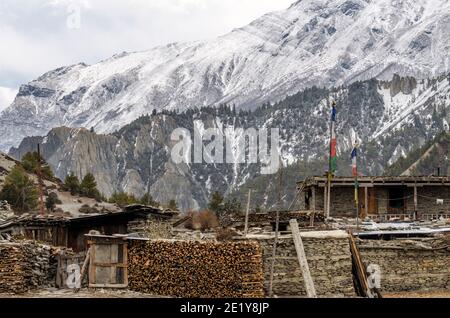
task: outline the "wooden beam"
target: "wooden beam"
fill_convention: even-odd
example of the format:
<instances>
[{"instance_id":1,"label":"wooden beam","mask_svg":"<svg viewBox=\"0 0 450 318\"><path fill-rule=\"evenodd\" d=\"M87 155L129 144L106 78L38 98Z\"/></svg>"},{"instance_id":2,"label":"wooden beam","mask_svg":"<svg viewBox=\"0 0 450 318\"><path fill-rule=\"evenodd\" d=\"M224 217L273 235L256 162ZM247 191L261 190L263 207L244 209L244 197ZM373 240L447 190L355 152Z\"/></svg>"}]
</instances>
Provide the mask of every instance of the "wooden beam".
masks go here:
<instances>
[{"instance_id":1,"label":"wooden beam","mask_svg":"<svg viewBox=\"0 0 450 318\"><path fill-rule=\"evenodd\" d=\"M311 201L312 199L312 204L311 208L314 213L316 212L316 190L314 186L312 189L312 196Z\"/></svg>"},{"instance_id":2,"label":"wooden beam","mask_svg":"<svg viewBox=\"0 0 450 318\"><path fill-rule=\"evenodd\" d=\"M414 213L416 218L417 218L418 204L418 203L417 186L414 186Z\"/></svg>"},{"instance_id":3,"label":"wooden beam","mask_svg":"<svg viewBox=\"0 0 450 318\"><path fill-rule=\"evenodd\" d=\"M295 246L303 278L305 285L306 290L308 298L317 298L317 296L313 280L312 279L304 248L299 229L298 223L296 219L290 220L290 225L293 236Z\"/></svg>"},{"instance_id":4,"label":"wooden beam","mask_svg":"<svg viewBox=\"0 0 450 318\"><path fill-rule=\"evenodd\" d=\"M366 269L361 259L360 253L352 234L351 232L349 236L350 244L350 249L352 257L353 263L355 266L357 280L360 290L363 294L363 297L374 298L374 296L370 289L368 284L367 277Z\"/></svg>"},{"instance_id":5,"label":"wooden beam","mask_svg":"<svg viewBox=\"0 0 450 318\"><path fill-rule=\"evenodd\" d=\"M366 187L364 188L365 198L365 215L363 216L367 216L369 213L368 204L369 206L368 199L368 188Z\"/></svg>"},{"instance_id":6,"label":"wooden beam","mask_svg":"<svg viewBox=\"0 0 450 318\"><path fill-rule=\"evenodd\" d=\"M251 199L251 189L249 189L248 195L248 199L246 211L245 220L245 224L244 235L247 236L248 232L248 224L249 214Z\"/></svg>"}]
</instances>

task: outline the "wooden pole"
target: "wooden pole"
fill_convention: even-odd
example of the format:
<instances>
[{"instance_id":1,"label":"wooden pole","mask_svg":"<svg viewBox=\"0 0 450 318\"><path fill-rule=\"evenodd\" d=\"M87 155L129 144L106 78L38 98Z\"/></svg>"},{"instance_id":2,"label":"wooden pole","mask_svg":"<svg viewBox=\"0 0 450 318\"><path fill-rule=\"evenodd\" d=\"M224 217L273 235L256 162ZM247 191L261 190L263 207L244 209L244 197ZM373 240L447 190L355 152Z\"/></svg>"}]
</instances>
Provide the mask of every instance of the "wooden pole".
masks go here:
<instances>
[{"instance_id":1,"label":"wooden pole","mask_svg":"<svg viewBox=\"0 0 450 318\"><path fill-rule=\"evenodd\" d=\"M40 213L42 215L46 214L45 213L44 207L43 192L43 183L41 173L41 158L40 149L40 145L38 142L37 146L38 160L37 173L38 179L39 195L40 201L39 199Z\"/></svg>"},{"instance_id":2,"label":"wooden pole","mask_svg":"<svg viewBox=\"0 0 450 318\"><path fill-rule=\"evenodd\" d=\"M273 289L274 269L276 256L277 252L277 248L279 232L279 210L277 210L276 215L275 235L272 252L271 266L270 271L269 290L269 297L272 298L273 296Z\"/></svg>"},{"instance_id":3,"label":"wooden pole","mask_svg":"<svg viewBox=\"0 0 450 318\"><path fill-rule=\"evenodd\" d=\"M298 223L296 219L290 220L290 225L293 236L295 246L299 263L301 269L306 291L309 298L317 298L315 287L310 271L305 252L299 229Z\"/></svg>"},{"instance_id":4,"label":"wooden pole","mask_svg":"<svg viewBox=\"0 0 450 318\"><path fill-rule=\"evenodd\" d=\"M312 204L312 210L315 214L316 210L316 191L315 187L312 187L312 198L311 196Z\"/></svg>"},{"instance_id":5,"label":"wooden pole","mask_svg":"<svg viewBox=\"0 0 450 318\"><path fill-rule=\"evenodd\" d=\"M324 212L325 218L326 218L328 214L327 213L327 190L328 188L326 184L324 184L324 203L323 208L324 206Z\"/></svg>"},{"instance_id":6,"label":"wooden pole","mask_svg":"<svg viewBox=\"0 0 450 318\"><path fill-rule=\"evenodd\" d=\"M414 218L417 219L418 205L418 199L417 190L417 186L415 183L414 188Z\"/></svg>"},{"instance_id":7,"label":"wooden pole","mask_svg":"<svg viewBox=\"0 0 450 318\"><path fill-rule=\"evenodd\" d=\"M328 185L327 202L327 210L326 219L328 219L330 218L331 202L331 180L332 176L330 171L329 173L328 180Z\"/></svg>"},{"instance_id":8,"label":"wooden pole","mask_svg":"<svg viewBox=\"0 0 450 318\"><path fill-rule=\"evenodd\" d=\"M247 206L245 218L245 226L244 235L247 236L248 232L248 225L249 215L251 199L251 189L249 189L248 196Z\"/></svg>"},{"instance_id":9,"label":"wooden pole","mask_svg":"<svg viewBox=\"0 0 450 318\"><path fill-rule=\"evenodd\" d=\"M85 260L84 260L80 274L80 284L81 288L83 284L83 279L87 271L88 265L90 261L90 252L91 248L89 248L87 252ZM80 289L78 288L77 288L73 291L76 293L78 293Z\"/></svg>"},{"instance_id":10,"label":"wooden pole","mask_svg":"<svg viewBox=\"0 0 450 318\"><path fill-rule=\"evenodd\" d=\"M367 186L363 189L365 189L365 213L366 217L369 213L368 210L369 212L368 206L369 202L368 201L368 188Z\"/></svg>"},{"instance_id":11,"label":"wooden pole","mask_svg":"<svg viewBox=\"0 0 450 318\"><path fill-rule=\"evenodd\" d=\"M272 298L273 296L273 287L274 271L275 261L277 253L277 248L279 233L279 229L280 213L282 202L281 203L282 198L281 194L282 188L282 184L283 172L281 168L279 171L279 178L278 199L278 208L276 214L275 232L275 236L273 246L271 264L270 270L269 291L269 297Z\"/></svg>"}]
</instances>

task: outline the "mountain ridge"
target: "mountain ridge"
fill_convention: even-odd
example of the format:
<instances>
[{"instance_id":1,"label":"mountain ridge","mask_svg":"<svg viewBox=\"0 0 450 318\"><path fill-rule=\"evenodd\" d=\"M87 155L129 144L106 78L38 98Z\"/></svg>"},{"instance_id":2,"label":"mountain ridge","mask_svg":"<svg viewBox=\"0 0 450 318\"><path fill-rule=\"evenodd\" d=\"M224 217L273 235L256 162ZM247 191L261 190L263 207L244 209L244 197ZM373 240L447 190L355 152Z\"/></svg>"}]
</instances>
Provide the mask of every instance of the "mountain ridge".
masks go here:
<instances>
[{"instance_id":1,"label":"mountain ridge","mask_svg":"<svg viewBox=\"0 0 450 318\"><path fill-rule=\"evenodd\" d=\"M89 171L96 176L101 191L108 196L115 191L127 191L139 197L149 191L158 202L166 202L175 199L182 210L206 208L212 190L231 195L260 176L261 163L229 164L177 164L171 161L172 142L169 138L175 129L183 127L192 133L194 127L223 129L227 128L244 129L279 128L281 148L280 155L284 166L292 166L297 173L289 173L287 188L291 189L295 184L294 176L299 179L308 173L321 174L326 170L329 137L330 99L337 100L338 116L336 130L338 135L339 175L347 175L351 173L349 154L355 139L360 142L360 172L369 175L380 175L389 166L449 127L450 117L450 75L424 80L394 76L392 81L369 80L330 90L313 87L288 97L275 105L264 104L252 111L239 110L229 105L187 110L183 112L165 111L141 117L111 134L98 134L87 129L73 128L56 128L44 137L29 137L24 139L19 147L11 149L10 154L17 158L36 147L36 143L41 143L43 154L58 176L63 179L71 170L81 178ZM268 186L260 190L266 194L261 200L266 206L272 204L274 191L267 193ZM271 184L276 178L269 176L266 183ZM233 149L233 157L240 155Z\"/></svg>"},{"instance_id":2,"label":"mountain ridge","mask_svg":"<svg viewBox=\"0 0 450 318\"><path fill-rule=\"evenodd\" d=\"M112 133L141 116L162 109L179 111L223 104L234 104L241 109L253 109L266 102L277 102L306 88L314 86L330 88L375 78L389 81L394 73L423 79L449 70L448 56L450 33L450 6L447 0L422 1L400 1L324 0L318 1L304 0L295 3L285 10L267 14L245 26L210 41L169 44L141 52L119 54L92 65L78 64L49 71L34 81L22 86L13 104L0 114L0 149L6 150L17 145L25 136L44 135L54 127L64 126L92 128L101 133Z\"/></svg>"}]
</instances>

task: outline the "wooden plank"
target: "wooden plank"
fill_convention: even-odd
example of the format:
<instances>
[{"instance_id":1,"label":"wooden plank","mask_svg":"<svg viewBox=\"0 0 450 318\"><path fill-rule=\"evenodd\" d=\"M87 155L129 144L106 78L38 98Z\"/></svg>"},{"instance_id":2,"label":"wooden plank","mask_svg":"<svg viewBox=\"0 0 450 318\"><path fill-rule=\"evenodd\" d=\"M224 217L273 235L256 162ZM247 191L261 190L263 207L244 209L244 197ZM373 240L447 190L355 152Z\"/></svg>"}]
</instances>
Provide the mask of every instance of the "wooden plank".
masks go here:
<instances>
[{"instance_id":1,"label":"wooden plank","mask_svg":"<svg viewBox=\"0 0 450 318\"><path fill-rule=\"evenodd\" d=\"M83 286L83 280L85 275L87 271L88 265L90 261L90 254L91 248L90 246L86 254L86 257L83 263L80 275L80 287ZM75 289L75 292L78 293L80 289L76 288L78 289Z\"/></svg>"},{"instance_id":2,"label":"wooden plank","mask_svg":"<svg viewBox=\"0 0 450 318\"><path fill-rule=\"evenodd\" d=\"M417 186L414 186L414 212L416 213L418 210L418 201Z\"/></svg>"},{"instance_id":3,"label":"wooden plank","mask_svg":"<svg viewBox=\"0 0 450 318\"><path fill-rule=\"evenodd\" d=\"M298 258L299 263L301 268L302 274L305 284L306 291L309 298L317 298L317 296L313 280L311 276L309 267L304 249L303 243L300 234L298 223L296 219L290 220L290 225L293 236L295 246Z\"/></svg>"},{"instance_id":4,"label":"wooden plank","mask_svg":"<svg viewBox=\"0 0 450 318\"><path fill-rule=\"evenodd\" d=\"M90 246L89 250L90 250L89 272L89 283L88 285L89 287L96 282L95 271L95 263L94 263L96 258L95 251L95 243L93 242L89 242Z\"/></svg>"},{"instance_id":5,"label":"wooden plank","mask_svg":"<svg viewBox=\"0 0 450 318\"><path fill-rule=\"evenodd\" d=\"M359 251L356 245L356 243L353 237L352 233L351 232L349 236L350 242L350 247L353 260L355 262L356 272L359 284L361 289L364 294L365 297L371 298L375 298L373 293L372 292L369 287L368 280L367 282L366 270L361 259Z\"/></svg>"},{"instance_id":6,"label":"wooden plank","mask_svg":"<svg viewBox=\"0 0 450 318\"><path fill-rule=\"evenodd\" d=\"M364 217L368 215L369 213L369 198L368 189L366 186L364 189L364 197L365 195L364 200L365 200L364 207L364 213L363 215Z\"/></svg>"},{"instance_id":7,"label":"wooden plank","mask_svg":"<svg viewBox=\"0 0 450 318\"><path fill-rule=\"evenodd\" d=\"M128 287L128 245L129 244L125 243L123 245L123 259L124 265L127 265L124 268L124 274L123 272L124 278L124 282L123 282L126 287Z\"/></svg>"},{"instance_id":8,"label":"wooden plank","mask_svg":"<svg viewBox=\"0 0 450 318\"><path fill-rule=\"evenodd\" d=\"M316 188L313 187L311 190L312 190L312 199L311 197L312 203L312 210L314 214L316 211Z\"/></svg>"}]
</instances>

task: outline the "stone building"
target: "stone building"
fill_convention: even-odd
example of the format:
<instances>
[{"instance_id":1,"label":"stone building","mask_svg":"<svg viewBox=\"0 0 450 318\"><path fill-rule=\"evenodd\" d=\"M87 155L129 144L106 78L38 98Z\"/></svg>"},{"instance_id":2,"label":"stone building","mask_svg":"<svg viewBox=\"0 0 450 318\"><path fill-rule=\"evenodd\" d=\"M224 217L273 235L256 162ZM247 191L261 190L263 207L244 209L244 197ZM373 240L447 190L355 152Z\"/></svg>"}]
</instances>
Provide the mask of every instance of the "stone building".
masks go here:
<instances>
[{"instance_id":1,"label":"stone building","mask_svg":"<svg viewBox=\"0 0 450 318\"><path fill-rule=\"evenodd\" d=\"M358 196L360 216L385 216L408 215L420 218L443 215L447 217L450 213L450 177L414 177L358 177L359 190ZM331 182L330 199L330 214L327 213L327 177L312 177L298 183L301 208L308 210L323 212L331 217L338 217L343 216L356 217L355 190L355 179L350 177L335 177Z\"/></svg>"}]
</instances>

